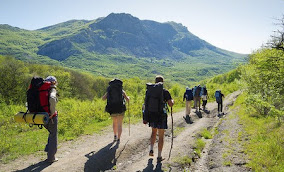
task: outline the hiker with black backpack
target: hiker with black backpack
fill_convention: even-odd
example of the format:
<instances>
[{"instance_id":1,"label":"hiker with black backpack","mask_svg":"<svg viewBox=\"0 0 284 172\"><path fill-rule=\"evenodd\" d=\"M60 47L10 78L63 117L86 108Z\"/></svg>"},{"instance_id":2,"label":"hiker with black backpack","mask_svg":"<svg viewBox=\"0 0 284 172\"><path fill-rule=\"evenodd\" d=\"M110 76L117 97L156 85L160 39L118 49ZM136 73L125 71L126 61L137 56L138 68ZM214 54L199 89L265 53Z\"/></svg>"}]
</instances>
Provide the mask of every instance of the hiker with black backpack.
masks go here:
<instances>
[{"instance_id":1,"label":"hiker with black backpack","mask_svg":"<svg viewBox=\"0 0 284 172\"><path fill-rule=\"evenodd\" d=\"M220 115L220 111L222 114L223 110L223 96L225 98L224 94L221 93L221 90L216 90L215 95L216 101L218 104L218 117Z\"/></svg>"},{"instance_id":2,"label":"hiker with black backpack","mask_svg":"<svg viewBox=\"0 0 284 172\"><path fill-rule=\"evenodd\" d=\"M206 111L206 107L208 95L206 86L205 86L203 87L202 88L202 92L201 90L202 94L201 92L202 103L203 111Z\"/></svg>"},{"instance_id":3,"label":"hiker with black backpack","mask_svg":"<svg viewBox=\"0 0 284 172\"><path fill-rule=\"evenodd\" d=\"M126 93L123 89L123 83L121 80L117 79L114 79L109 82L109 85L105 94L102 98L103 100L107 100L107 104L105 109L110 115L112 117L113 123L114 141L120 142L120 138L122 133L122 124L124 116L126 110L125 99L129 104L129 99L130 99L126 94Z\"/></svg>"},{"instance_id":4,"label":"hiker with black backpack","mask_svg":"<svg viewBox=\"0 0 284 172\"><path fill-rule=\"evenodd\" d=\"M168 129L167 120L167 103L171 108L174 104L174 101L171 96L168 90L164 89L163 86L164 78L161 76L157 76L156 75L155 84L148 83L147 85L147 89L145 98L143 114L143 123L146 124L148 123L152 130L150 141L150 147L149 156L154 156L154 152L153 149L156 138L157 132L159 137L158 142L158 152L157 161L160 162L163 160L162 156L162 152L164 141L164 133L165 129Z\"/></svg>"},{"instance_id":5,"label":"hiker with black backpack","mask_svg":"<svg viewBox=\"0 0 284 172\"><path fill-rule=\"evenodd\" d=\"M57 79L53 76L49 76L44 80L43 78L39 77L34 77L31 81L31 83L27 92L27 105L28 111L24 114L30 113L34 114L34 120L36 116L36 115L40 113L48 113L49 118L48 123L44 124L44 126L48 131L49 132L48 141L45 147L44 151L47 152L47 157L46 162L51 163L58 161L58 160L55 156L55 155L57 151L57 131L58 121L56 107L57 101L57 90L56 92Z\"/></svg>"},{"instance_id":6,"label":"hiker with black backpack","mask_svg":"<svg viewBox=\"0 0 284 172\"><path fill-rule=\"evenodd\" d=\"M200 112L200 106L201 92L201 86L199 85L195 87L194 88L193 94L194 98L194 107L196 108L196 112Z\"/></svg>"},{"instance_id":7,"label":"hiker with black backpack","mask_svg":"<svg viewBox=\"0 0 284 172\"><path fill-rule=\"evenodd\" d=\"M183 101L186 100L186 118L188 118L191 112L191 109L193 97L193 92L191 88L187 87L186 86L186 90L183 97Z\"/></svg>"}]
</instances>

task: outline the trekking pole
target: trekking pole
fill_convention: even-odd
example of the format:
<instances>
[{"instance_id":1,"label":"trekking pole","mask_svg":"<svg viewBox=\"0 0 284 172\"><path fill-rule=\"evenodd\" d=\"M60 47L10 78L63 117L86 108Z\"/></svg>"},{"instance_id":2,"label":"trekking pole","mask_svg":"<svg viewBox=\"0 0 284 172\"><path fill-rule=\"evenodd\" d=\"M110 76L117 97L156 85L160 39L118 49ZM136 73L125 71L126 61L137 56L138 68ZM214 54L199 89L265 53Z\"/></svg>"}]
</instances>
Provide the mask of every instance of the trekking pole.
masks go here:
<instances>
[{"instance_id":1,"label":"trekking pole","mask_svg":"<svg viewBox=\"0 0 284 172\"><path fill-rule=\"evenodd\" d=\"M129 108L130 106L129 105L129 100L128 102L128 112L129 124L129 137L130 135L130 113L129 110L130 112Z\"/></svg>"},{"instance_id":2,"label":"trekking pole","mask_svg":"<svg viewBox=\"0 0 284 172\"><path fill-rule=\"evenodd\" d=\"M171 146L168 159L169 161L170 158L173 145L173 133L174 135L173 130L173 119L172 110L172 106L171 109L171 114L172 128L171 130L172 134Z\"/></svg>"}]
</instances>

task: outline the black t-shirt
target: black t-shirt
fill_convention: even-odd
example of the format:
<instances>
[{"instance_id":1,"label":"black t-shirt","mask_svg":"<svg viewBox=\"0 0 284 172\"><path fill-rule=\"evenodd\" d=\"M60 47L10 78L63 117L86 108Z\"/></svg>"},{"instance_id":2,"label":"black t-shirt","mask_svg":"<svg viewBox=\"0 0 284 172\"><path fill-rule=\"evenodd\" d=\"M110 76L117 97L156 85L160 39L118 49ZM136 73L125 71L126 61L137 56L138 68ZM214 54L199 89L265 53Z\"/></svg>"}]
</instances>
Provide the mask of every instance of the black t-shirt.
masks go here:
<instances>
[{"instance_id":1,"label":"black t-shirt","mask_svg":"<svg viewBox=\"0 0 284 172\"><path fill-rule=\"evenodd\" d=\"M167 103L167 101L172 99L170 94L168 90L164 89L163 90L164 102Z\"/></svg>"}]
</instances>

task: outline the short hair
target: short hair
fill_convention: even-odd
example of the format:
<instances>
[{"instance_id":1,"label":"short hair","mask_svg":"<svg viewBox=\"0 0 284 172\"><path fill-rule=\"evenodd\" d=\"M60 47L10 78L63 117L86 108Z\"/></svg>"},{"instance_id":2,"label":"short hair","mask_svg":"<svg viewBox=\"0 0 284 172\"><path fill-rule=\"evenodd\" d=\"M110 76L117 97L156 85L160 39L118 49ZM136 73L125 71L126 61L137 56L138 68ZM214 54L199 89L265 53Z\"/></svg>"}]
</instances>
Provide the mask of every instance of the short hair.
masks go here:
<instances>
[{"instance_id":1,"label":"short hair","mask_svg":"<svg viewBox=\"0 0 284 172\"><path fill-rule=\"evenodd\" d=\"M159 75L157 77L156 75L155 82L156 83L161 82L165 81L164 80L163 76Z\"/></svg>"}]
</instances>

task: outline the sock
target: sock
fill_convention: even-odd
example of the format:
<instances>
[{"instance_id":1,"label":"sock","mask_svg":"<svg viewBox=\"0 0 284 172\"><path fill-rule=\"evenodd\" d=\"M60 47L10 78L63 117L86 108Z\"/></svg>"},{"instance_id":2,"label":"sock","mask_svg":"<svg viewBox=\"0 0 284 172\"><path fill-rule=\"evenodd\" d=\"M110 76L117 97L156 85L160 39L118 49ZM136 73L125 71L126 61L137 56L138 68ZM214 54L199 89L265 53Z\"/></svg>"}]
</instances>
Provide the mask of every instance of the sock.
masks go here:
<instances>
[{"instance_id":1,"label":"sock","mask_svg":"<svg viewBox=\"0 0 284 172\"><path fill-rule=\"evenodd\" d=\"M151 145L150 143L150 150L153 150L153 146L155 145Z\"/></svg>"},{"instance_id":2,"label":"sock","mask_svg":"<svg viewBox=\"0 0 284 172\"><path fill-rule=\"evenodd\" d=\"M163 152L158 151L158 157L162 157L161 154Z\"/></svg>"}]
</instances>

